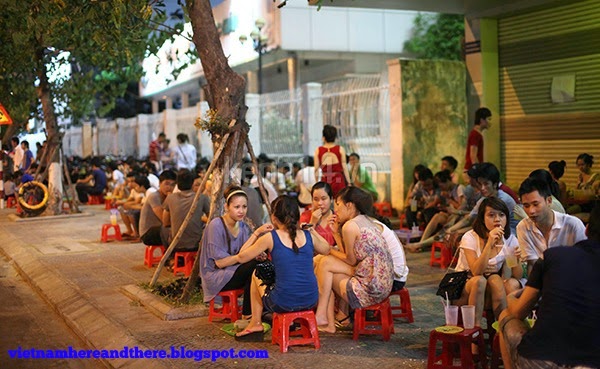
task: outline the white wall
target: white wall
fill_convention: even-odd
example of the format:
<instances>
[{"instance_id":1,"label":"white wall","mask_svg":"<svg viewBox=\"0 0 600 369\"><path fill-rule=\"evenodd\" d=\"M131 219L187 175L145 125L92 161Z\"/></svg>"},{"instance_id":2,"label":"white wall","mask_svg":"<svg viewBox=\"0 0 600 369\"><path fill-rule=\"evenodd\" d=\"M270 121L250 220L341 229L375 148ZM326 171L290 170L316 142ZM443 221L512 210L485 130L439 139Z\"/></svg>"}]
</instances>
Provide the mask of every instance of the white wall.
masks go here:
<instances>
[{"instance_id":1,"label":"white wall","mask_svg":"<svg viewBox=\"0 0 600 369\"><path fill-rule=\"evenodd\" d=\"M416 12L352 8L328 8L324 7L319 11L303 2L293 2L281 9L281 48L288 50L334 51L351 52L399 53L403 51L404 42L409 38Z\"/></svg>"}]
</instances>

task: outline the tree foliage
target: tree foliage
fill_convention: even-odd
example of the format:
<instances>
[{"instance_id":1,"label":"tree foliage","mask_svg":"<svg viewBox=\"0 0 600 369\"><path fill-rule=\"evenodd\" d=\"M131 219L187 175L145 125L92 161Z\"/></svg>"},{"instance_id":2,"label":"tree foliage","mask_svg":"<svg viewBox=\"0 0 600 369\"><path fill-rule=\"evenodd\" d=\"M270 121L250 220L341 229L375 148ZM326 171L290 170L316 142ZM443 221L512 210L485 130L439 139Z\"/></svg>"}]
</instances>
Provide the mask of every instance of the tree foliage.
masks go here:
<instances>
[{"instance_id":1,"label":"tree foliage","mask_svg":"<svg viewBox=\"0 0 600 369\"><path fill-rule=\"evenodd\" d=\"M409 40L405 42L404 48L406 52L413 53L417 58L430 59L463 60L463 51L462 47L464 36L464 19L462 15L446 14L427 14L419 13L414 21L412 36Z\"/></svg>"},{"instance_id":2,"label":"tree foliage","mask_svg":"<svg viewBox=\"0 0 600 369\"><path fill-rule=\"evenodd\" d=\"M0 99L7 107L18 123L24 123L31 117L40 116L40 84L44 82L38 73L44 73L48 79L48 93L56 115L72 119L76 122L86 117L106 114L114 105L115 98L123 95L130 81L139 81L142 75L141 63L145 56L156 51L165 39L165 32L155 32L149 21L159 24L166 19L159 0L19 0L0 0L3 24L0 28L0 41L3 47L0 56ZM48 111L42 116L48 125ZM60 75L58 71L69 71Z\"/></svg>"}]
</instances>

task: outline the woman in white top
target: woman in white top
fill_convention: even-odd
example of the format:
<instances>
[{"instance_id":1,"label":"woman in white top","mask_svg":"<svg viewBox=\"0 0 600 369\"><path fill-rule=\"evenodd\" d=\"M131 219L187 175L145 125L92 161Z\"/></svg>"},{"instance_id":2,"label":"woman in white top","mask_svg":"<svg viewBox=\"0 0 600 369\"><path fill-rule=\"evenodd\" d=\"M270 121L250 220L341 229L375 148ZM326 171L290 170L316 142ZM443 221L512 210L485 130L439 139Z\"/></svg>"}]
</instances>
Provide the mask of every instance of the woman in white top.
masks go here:
<instances>
[{"instance_id":1,"label":"woman in white top","mask_svg":"<svg viewBox=\"0 0 600 369\"><path fill-rule=\"evenodd\" d=\"M520 251L517 239L511 233L508 220L510 213L505 203L497 197L488 197L483 200L479 208L484 210L479 211L472 230L468 231L461 239L459 260L455 271L469 270L472 275L467 282L460 298L451 302L459 306L467 304L475 306L475 325L479 327L486 299L491 299L491 304L496 318L507 305L506 300L506 288L513 289L518 280L510 276L514 275L519 278L522 273L521 265L517 264L511 271L505 264L506 255L515 255L519 257Z\"/></svg>"}]
</instances>

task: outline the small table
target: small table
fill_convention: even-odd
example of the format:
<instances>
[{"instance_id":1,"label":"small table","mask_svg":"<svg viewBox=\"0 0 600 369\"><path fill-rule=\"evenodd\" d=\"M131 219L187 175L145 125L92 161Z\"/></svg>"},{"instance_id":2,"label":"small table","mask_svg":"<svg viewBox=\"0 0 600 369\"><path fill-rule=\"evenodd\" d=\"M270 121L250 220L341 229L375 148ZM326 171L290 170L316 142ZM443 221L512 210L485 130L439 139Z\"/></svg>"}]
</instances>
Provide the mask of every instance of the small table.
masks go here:
<instances>
[{"instance_id":1,"label":"small table","mask_svg":"<svg viewBox=\"0 0 600 369\"><path fill-rule=\"evenodd\" d=\"M409 242L414 239L418 239L422 236L423 232L420 230L416 230L414 231L410 229L399 229L401 230L396 230L394 231L400 240L405 244L411 243Z\"/></svg>"}]
</instances>

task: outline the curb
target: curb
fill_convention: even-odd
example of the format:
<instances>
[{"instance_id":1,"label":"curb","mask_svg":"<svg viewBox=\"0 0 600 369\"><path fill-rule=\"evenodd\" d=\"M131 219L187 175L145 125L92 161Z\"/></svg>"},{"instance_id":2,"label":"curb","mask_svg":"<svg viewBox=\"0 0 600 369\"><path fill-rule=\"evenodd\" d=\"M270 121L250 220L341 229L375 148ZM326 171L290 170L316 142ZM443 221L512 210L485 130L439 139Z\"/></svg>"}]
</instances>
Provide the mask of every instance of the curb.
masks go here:
<instances>
[{"instance_id":1,"label":"curb","mask_svg":"<svg viewBox=\"0 0 600 369\"><path fill-rule=\"evenodd\" d=\"M102 312L94 303L89 301L79 289L39 260L34 253L20 245L15 237L6 232L2 232L3 241L0 250L5 255L12 261L16 270L64 321L71 330L91 349L104 350L111 347L132 347L136 346L141 350L148 350L149 348L137 341L129 331L122 325L116 322ZM170 368L163 360L144 360L128 358L129 359L97 359L109 368L128 369Z\"/></svg>"},{"instance_id":2,"label":"curb","mask_svg":"<svg viewBox=\"0 0 600 369\"><path fill-rule=\"evenodd\" d=\"M174 307L167 303L161 298L151 293L136 285L131 284L131 285L122 286L120 289L122 293L134 301L138 302L150 312L159 318L166 321L185 319L206 316L208 315L208 310L204 305L188 306Z\"/></svg>"}]
</instances>

